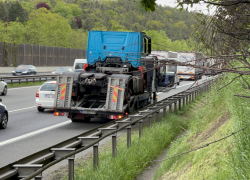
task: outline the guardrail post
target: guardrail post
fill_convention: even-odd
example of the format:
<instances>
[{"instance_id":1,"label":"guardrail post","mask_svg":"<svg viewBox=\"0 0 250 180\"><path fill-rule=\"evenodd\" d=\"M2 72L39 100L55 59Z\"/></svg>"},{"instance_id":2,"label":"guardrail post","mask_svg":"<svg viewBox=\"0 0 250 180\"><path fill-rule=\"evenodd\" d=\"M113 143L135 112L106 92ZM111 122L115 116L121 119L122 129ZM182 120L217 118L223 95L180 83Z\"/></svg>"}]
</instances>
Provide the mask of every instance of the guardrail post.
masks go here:
<instances>
[{"instance_id":1,"label":"guardrail post","mask_svg":"<svg viewBox=\"0 0 250 180\"><path fill-rule=\"evenodd\" d=\"M169 106L169 113L173 112L172 111L172 102Z\"/></svg>"},{"instance_id":2,"label":"guardrail post","mask_svg":"<svg viewBox=\"0 0 250 180\"><path fill-rule=\"evenodd\" d=\"M51 148L51 151L55 153L55 159L58 159L62 157L71 152L75 151L75 148ZM74 163L75 155L72 156L66 159L68 159L68 179L70 180L74 180Z\"/></svg>"},{"instance_id":3,"label":"guardrail post","mask_svg":"<svg viewBox=\"0 0 250 180\"><path fill-rule=\"evenodd\" d=\"M69 172L68 171L69 179L70 180L74 180L74 158L69 158L68 161L68 170Z\"/></svg>"},{"instance_id":4,"label":"guardrail post","mask_svg":"<svg viewBox=\"0 0 250 180\"><path fill-rule=\"evenodd\" d=\"M195 92L195 100L197 97L197 89Z\"/></svg>"},{"instance_id":5,"label":"guardrail post","mask_svg":"<svg viewBox=\"0 0 250 180\"><path fill-rule=\"evenodd\" d=\"M194 90L192 93L192 103L194 100Z\"/></svg>"},{"instance_id":6,"label":"guardrail post","mask_svg":"<svg viewBox=\"0 0 250 180\"><path fill-rule=\"evenodd\" d=\"M185 98L184 96L182 100L183 102L183 108L185 105Z\"/></svg>"},{"instance_id":7,"label":"guardrail post","mask_svg":"<svg viewBox=\"0 0 250 180\"><path fill-rule=\"evenodd\" d=\"M166 111L167 107L164 107L163 110L163 117L166 117Z\"/></svg>"},{"instance_id":8,"label":"guardrail post","mask_svg":"<svg viewBox=\"0 0 250 180\"><path fill-rule=\"evenodd\" d=\"M143 121L141 121L143 120L139 121L139 138L143 137L142 136L143 130Z\"/></svg>"},{"instance_id":9,"label":"guardrail post","mask_svg":"<svg viewBox=\"0 0 250 180\"><path fill-rule=\"evenodd\" d=\"M160 111L157 111L156 114L156 122L159 122L159 115Z\"/></svg>"},{"instance_id":10,"label":"guardrail post","mask_svg":"<svg viewBox=\"0 0 250 180\"><path fill-rule=\"evenodd\" d=\"M152 125L152 114L149 118L148 116L149 120L149 126L151 129Z\"/></svg>"},{"instance_id":11,"label":"guardrail post","mask_svg":"<svg viewBox=\"0 0 250 180\"><path fill-rule=\"evenodd\" d=\"M189 98L189 104L191 104L191 97L192 95L190 93Z\"/></svg>"},{"instance_id":12,"label":"guardrail post","mask_svg":"<svg viewBox=\"0 0 250 180\"><path fill-rule=\"evenodd\" d=\"M186 105L188 105L188 99L189 95L187 95L186 98Z\"/></svg>"},{"instance_id":13,"label":"guardrail post","mask_svg":"<svg viewBox=\"0 0 250 180\"><path fill-rule=\"evenodd\" d=\"M131 145L131 126L128 126L127 129L127 147L128 149Z\"/></svg>"},{"instance_id":14,"label":"guardrail post","mask_svg":"<svg viewBox=\"0 0 250 180\"><path fill-rule=\"evenodd\" d=\"M174 113L177 113L177 102L174 102Z\"/></svg>"},{"instance_id":15,"label":"guardrail post","mask_svg":"<svg viewBox=\"0 0 250 180\"><path fill-rule=\"evenodd\" d=\"M112 154L114 158L116 157L116 153L117 149L116 144L117 146L116 136L117 138L116 134L114 135L112 135Z\"/></svg>"},{"instance_id":16,"label":"guardrail post","mask_svg":"<svg viewBox=\"0 0 250 180\"><path fill-rule=\"evenodd\" d=\"M179 110L181 110L181 97L179 100L179 104L178 102L179 106Z\"/></svg>"},{"instance_id":17,"label":"guardrail post","mask_svg":"<svg viewBox=\"0 0 250 180\"><path fill-rule=\"evenodd\" d=\"M93 162L94 170L96 170L98 166L98 144L95 144L93 147Z\"/></svg>"}]
</instances>

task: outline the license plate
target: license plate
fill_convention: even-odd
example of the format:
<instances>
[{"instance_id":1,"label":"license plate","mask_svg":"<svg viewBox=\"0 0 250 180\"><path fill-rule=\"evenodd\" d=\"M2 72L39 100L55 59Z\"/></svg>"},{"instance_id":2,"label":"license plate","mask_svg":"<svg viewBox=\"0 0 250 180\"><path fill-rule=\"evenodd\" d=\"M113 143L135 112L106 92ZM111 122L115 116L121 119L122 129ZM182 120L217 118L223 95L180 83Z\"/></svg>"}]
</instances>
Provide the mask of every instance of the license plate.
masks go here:
<instances>
[{"instance_id":1,"label":"license plate","mask_svg":"<svg viewBox=\"0 0 250 180\"><path fill-rule=\"evenodd\" d=\"M85 111L81 110L80 113L85 114L96 114L96 112L94 111Z\"/></svg>"},{"instance_id":2,"label":"license plate","mask_svg":"<svg viewBox=\"0 0 250 180\"><path fill-rule=\"evenodd\" d=\"M54 98L54 95L52 94L45 94L45 98Z\"/></svg>"}]
</instances>

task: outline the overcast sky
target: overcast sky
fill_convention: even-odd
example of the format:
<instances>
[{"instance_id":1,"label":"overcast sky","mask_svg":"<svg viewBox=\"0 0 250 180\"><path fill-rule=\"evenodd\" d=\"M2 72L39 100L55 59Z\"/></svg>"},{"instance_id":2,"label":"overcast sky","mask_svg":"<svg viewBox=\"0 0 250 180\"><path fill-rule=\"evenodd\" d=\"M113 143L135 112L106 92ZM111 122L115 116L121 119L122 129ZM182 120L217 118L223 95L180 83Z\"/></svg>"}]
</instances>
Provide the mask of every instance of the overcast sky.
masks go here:
<instances>
[{"instance_id":1,"label":"overcast sky","mask_svg":"<svg viewBox=\"0 0 250 180\"><path fill-rule=\"evenodd\" d=\"M192 9L190 5L188 9L190 11L199 11L201 10L204 14L208 14L208 7L207 9L206 4L202 3L200 4L194 5L194 6ZM175 7L179 4L175 2L177 1L175 0L157 0L156 3L160 5L165 6ZM214 7L211 12L211 9L210 11L210 15L213 10L214 12Z\"/></svg>"}]
</instances>

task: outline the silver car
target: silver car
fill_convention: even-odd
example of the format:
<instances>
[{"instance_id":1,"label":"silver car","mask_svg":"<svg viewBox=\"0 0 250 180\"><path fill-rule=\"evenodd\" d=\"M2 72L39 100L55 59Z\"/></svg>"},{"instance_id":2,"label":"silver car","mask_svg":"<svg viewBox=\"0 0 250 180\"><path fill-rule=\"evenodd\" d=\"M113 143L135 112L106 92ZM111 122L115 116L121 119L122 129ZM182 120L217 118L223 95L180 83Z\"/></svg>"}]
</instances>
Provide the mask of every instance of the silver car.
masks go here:
<instances>
[{"instance_id":1,"label":"silver car","mask_svg":"<svg viewBox=\"0 0 250 180\"><path fill-rule=\"evenodd\" d=\"M7 95L7 83L5 82L1 79L0 80L0 94L3 95Z\"/></svg>"}]
</instances>

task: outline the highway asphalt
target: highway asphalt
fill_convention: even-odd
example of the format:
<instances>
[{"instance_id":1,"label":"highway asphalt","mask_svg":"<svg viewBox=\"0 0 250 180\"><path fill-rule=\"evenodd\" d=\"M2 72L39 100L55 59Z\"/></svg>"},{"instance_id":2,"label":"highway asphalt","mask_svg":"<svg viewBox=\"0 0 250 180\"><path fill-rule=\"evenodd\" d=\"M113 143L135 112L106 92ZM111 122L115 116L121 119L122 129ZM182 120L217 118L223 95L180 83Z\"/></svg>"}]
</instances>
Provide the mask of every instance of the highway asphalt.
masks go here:
<instances>
[{"instance_id":1,"label":"highway asphalt","mask_svg":"<svg viewBox=\"0 0 250 180\"><path fill-rule=\"evenodd\" d=\"M9 89L7 96L0 96L3 100L3 104L6 105L9 112L9 120L7 128L4 130L0 130L0 149L1 155L0 168L6 165L14 162L24 157L47 148L51 146L83 133L89 130L97 127L109 121L108 120L100 119L94 119L87 123L73 123L65 116L61 117L57 117L53 116L53 112L49 110L45 110L45 112L41 113L38 112L35 106L35 96L37 89L38 91L39 86L32 87L27 87L21 88ZM158 98L159 102L162 99L177 93L183 91L191 86L195 81L184 81L176 88L167 93L158 93ZM205 76L200 82L205 81Z\"/></svg>"}]
</instances>

